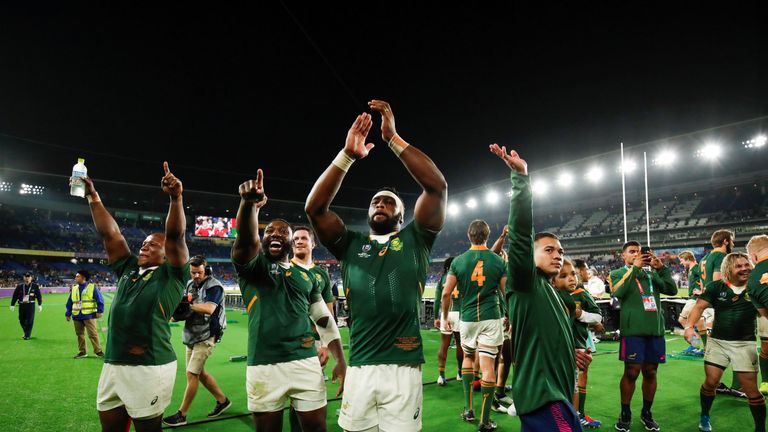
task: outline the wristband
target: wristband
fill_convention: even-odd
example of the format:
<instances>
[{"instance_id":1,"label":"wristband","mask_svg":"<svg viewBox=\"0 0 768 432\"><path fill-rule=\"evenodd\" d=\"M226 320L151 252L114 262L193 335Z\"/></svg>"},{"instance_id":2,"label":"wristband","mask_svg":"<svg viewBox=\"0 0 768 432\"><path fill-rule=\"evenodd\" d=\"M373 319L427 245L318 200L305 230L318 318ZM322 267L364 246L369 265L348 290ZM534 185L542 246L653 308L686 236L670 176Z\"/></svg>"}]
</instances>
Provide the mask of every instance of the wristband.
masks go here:
<instances>
[{"instance_id":1,"label":"wristband","mask_svg":"<svg viewBox=\"0 0 768 432\"><path fill-rule=\"evenodd\" d=\"M347 172L348 170L355 161L342 149L337 155L331 163L336 166L343 171Z\"/></svg>"},{"instance_id":2,"label":"wristband","mask_svg":"<svg viewBox=\"0 0 768 432\"><path fill-rule=\"evenodd\" d=\"M402 139L398 134L395 134L388 143L388 147L394 152L396 156L400 157L401 153L410 145Z\"/></svg>"}]
</instances>

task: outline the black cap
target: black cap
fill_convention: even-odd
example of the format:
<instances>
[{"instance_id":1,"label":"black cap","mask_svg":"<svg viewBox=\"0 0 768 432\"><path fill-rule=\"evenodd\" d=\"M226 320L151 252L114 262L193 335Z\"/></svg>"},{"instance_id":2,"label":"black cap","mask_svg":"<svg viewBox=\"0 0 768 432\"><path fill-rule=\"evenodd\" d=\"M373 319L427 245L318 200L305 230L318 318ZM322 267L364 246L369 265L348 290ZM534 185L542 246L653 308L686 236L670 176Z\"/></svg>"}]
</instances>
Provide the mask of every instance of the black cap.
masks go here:
<instances>
[{"instance_id":1,"label":"black cap","mask_svg":"<svg viewBox=\"0 0 768 432\"><path fill-rule=\"evenodd\" d=\"M31 278L32 274L31 272L25 272L24 275L25 277L30 276Z\"/></svg>"}]
</instances>

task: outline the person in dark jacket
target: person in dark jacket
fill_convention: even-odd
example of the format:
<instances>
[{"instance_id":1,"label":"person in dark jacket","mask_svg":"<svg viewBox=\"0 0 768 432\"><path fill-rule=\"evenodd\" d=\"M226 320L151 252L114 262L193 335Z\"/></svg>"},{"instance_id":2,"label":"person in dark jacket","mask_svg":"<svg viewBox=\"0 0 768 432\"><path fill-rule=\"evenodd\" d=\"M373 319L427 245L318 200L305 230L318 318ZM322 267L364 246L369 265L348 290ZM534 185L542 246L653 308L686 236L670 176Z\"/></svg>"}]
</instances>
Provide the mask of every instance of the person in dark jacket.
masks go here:
<instances>
[{"instance_id":1,"label":"person in dark jacket","mask_svg":"<svg viewBox=\"0 0 768 432\"><path fill-rule=\"evenodd\" d=\"M33 278L31 272L26 272L23 277L24 283L17 285L14 292L9 310L14 311L16 303L19 302L19 321L24 333L23 339L28 340L30 339L35 317L35 302L37 302L39 311L42 312L42 298L38 284L32 282Z\"/></svg>"}]
</instances>

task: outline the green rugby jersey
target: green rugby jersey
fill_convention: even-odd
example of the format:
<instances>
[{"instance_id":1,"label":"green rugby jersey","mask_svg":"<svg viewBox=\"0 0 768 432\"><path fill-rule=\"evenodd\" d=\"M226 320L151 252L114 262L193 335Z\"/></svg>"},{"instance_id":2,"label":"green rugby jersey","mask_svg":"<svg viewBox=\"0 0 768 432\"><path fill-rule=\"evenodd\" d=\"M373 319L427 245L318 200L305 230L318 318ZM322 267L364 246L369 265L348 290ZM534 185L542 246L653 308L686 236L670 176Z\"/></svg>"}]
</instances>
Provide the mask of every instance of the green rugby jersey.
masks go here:
<instances>
[{"instance_id":1,"label":"green rugby jersey","mask_svg":"<svg viewBox=\"0 0 768 432\"><path fill-rule=\"evenodd\" d=\"M109 265L118 278L117 290L110 309L108 333L105 354L105 363L135 365L163 365L176 360L176 355L172 347L169 320L180 300L190 273L188 264L177 268L165 262L153 270L148 270L139 276L138 256L128 255Z\"/></svg>"},{"instance_id":2,"label":"green rugby jersey","mask_svg":"<svg viewBox=\"0 0 768 432\"><path fill-rule=\"evenodd\" d=\"M309 305L321 300L321 294L317 285L307 270L293 263L285 265L270 260L262 250L246 264L233 263L238 276L238 282L248 316L248 351L247 360L249 366L281 363L308 358L316 355L312 325L309 315Z\"/></svg>"},{"instance_id":3,"label":"green rugby jersey","mask_svg":"<svg viewBox=\"0 0 768 432\"><path fill-rule=\"evenodd\" d=\"M525 395L514 401L519 415L529 414L551 402L570 402L574 388L576 364L573 334L564 303L549 282L549 277L535 266L534 259L530 177L511 172L512 191L509 218L508 250L509 268L506 291L512 335L512 351L515 357L516 365L512 380L512 394Z\"/></svg>"},{"instance_id":4,"label":"green rugby jersey","mask_svg":"<svg viewBox=\"0 0 768 432\"><path fill-rule=\"evenodd\" d=\"M441 276L436 287L435 293L434 319L441 319L441 297L445 282L447 277L447 272ZM460 292L456 286L451 294L451 307L450 311L460 311L461 307L461 296Z\"/></svg>"},{"instance_id":5,"label":"green rugby jersey","mask_svg":"<svg viewBox=\"0 0 768 432\"><path fill-rule=\"evenodd\" d=\"M578 288L569 294L574 302L577 309L587 312L601 314L600 308L599 308L590 294L582 288ZM576 348L586 349L589 336L589 325L574 319L573 324L575 343Z\"/></svg>"},{"instance_id":6,"label":"green rugby jersey","mask_svg":"<svg viewBox=\"0 0 768 432\"><path fill-rule=\"evenodd\" d=\"M757 262L750 275L748 282L748 290L754 305L757 308L768 308L768 257L766 257Z\"/></svg>"},{"instance_id":7,"label":"green rugby jersey","mask_svg":"<svg viewBox=\"0 0 768 432\"><path fill-rule=\"evenodd\" d=\"M400 231L387 236L376 236L348 230L329 250L342 264L343 281L352 324L350 331L350 366L383 364L419 364L424 362L419 315L421 300L429 264L429 254L437 234L420 227L412 221ZM385 240L382 244L375 237Z\"/></svg>"},{"instance_id":8,"label":"green rugby jersey","mask_svg":"<svg viewBox=\"0 0 768 432\"><path fill-rule=\"evenodd\" d=\"M449 274L457 277L457 287L462 296L460 320L464 322L476 322L500 318L499 293L499 283L505 275L505 268L503 259L486 247L473 245L470 249L454 259L450 267Z\"/></svg>"},{"instance_id":9,"label":"green rugby jersey","mask_svg":"<svg viewBox=\"0 0 768 432\"><path fill-rule=\"evenodd\" d=\"M662 336L665 330L663 313L660 300L660 294L673 295L677 294L677 283L672 279L671 270L665 266L647 273L643 268L632 265L611 271L609 278L612 294L621 301L620 318L620 331L622 336ZM647 310L646 306L651 303L655 303L655 310ZM646 296L649 300L645 300Z\"/></svg>"},{"instance_id":10,"label":"green rugby jersey","mask_svg":"<svg viewBox=\"0 0 768 432\"><path fill-rule=\"evenodd\" d=\"M720 272L722 262L726 254L723 252L714 250L701 259L700 268L701 272L700 276L703 286L705 287L713 281L713 276L715 272Z\"/></svg>"},{"instance_id":11,"label":"green rugby jersey","mask_svg":"<svg viewBox=\"0 0 768 432\"><path fill-rule=\"evenodd\" d=\"M708 284L705 292L699 298L711 304L715 312L715 316L711 334L712 338L730 341L755 341L757 311L751 300L750 295L746 287L740 294L736 294L730 284L722 280L718 280Z\"/></svg>"},{"instance_id":12,"label":"green rugby jersey","mask_svg":"<svg viewBox=\"0 0 768 432\"><path fill-rule=\"evenodd\" d=\"M698 264L691 267L688 273L688 279L689 293L688 291L689 298L696 299L700 296L693 293L694 289L698 289L702 290L701 281L701 270Z\"/></svg>"}]
</instances>

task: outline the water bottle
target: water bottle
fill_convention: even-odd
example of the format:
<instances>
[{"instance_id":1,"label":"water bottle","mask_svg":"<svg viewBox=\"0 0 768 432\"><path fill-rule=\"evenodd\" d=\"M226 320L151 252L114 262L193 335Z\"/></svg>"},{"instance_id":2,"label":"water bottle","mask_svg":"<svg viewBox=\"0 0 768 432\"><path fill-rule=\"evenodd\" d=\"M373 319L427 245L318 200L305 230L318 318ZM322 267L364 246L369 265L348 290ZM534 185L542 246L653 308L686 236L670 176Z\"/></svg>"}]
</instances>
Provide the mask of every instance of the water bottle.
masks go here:
<instances>
[{"instance_id":1,"label":"water bottle","mask_svg":"<svg viewBox=\"0 0 768 432\"><path fill-rule=\"evenodd\" d=\"M72 171L71 184L70 195L80 197L85 197L85 183L79 178L82 177L87 176L87 169L84 163L84 158L78 158L78 163L74 165Z\"/></svg>"},{"instance_id":2,"label":"water bottle","mask_svg":"<svg viewBox=\"0 0 768 432\"><path fill-rule=\"evenodd\" d=\"M694 347L695 348L699 348L700 338L698 334L699 333L694 332L694 333L691 337L690 345Z\"/></svg>"}]
</instances>

